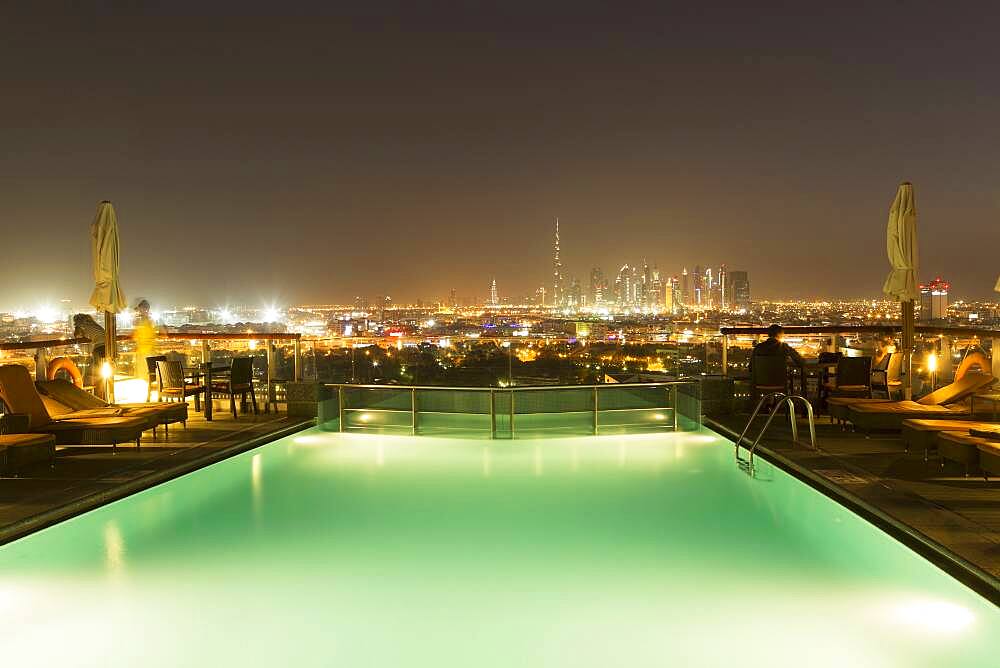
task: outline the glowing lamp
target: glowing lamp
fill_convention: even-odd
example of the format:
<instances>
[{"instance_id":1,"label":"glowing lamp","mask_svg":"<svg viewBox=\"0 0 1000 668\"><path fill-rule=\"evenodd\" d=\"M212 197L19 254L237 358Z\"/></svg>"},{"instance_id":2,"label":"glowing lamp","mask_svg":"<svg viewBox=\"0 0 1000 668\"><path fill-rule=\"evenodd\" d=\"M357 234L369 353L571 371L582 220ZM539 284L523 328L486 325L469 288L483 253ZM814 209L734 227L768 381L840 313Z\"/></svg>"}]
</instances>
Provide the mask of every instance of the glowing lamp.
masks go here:
<instances>
[{"instance_id":1,"label":"glowing lamp","mask_svg":"<svg viewBox=\"0 0 1000 668\"><path fill-rule=\"evenodd\" d=\"M105 381L109 379L113 376L113 369L109 361L105 361L102 365L100 371L101 378L105 380Z\"/></svg>"},{"instance_id":2,"label":"glowing lamp","mask_svg":"<svg viewBox=\"0 0 1000 668\"><path fill-rule=\"evenodd\" d=\"M930 353L927 359L927 368L930 373L936 373L938 366L938 358L936 354Z\"/></svg>"}]
</instances>

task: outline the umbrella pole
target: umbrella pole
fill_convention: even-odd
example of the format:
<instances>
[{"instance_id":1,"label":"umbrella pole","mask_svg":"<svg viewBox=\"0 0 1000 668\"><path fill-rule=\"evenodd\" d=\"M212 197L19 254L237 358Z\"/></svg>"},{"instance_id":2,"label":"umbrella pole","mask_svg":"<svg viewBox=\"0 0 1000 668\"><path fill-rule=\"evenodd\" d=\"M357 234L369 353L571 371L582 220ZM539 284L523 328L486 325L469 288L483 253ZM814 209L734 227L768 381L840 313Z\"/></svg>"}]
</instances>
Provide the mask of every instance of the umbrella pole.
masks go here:
<instances>
[{"instance_id":1,"label":"umbrella pole","mask_svg":"<svg viewBox=\"0 0 1000 668\"><path fill-rule=\"evenodd\" d=\"M912 400L912 365L914 345L915 326L914 317L914 300L906 300L901 303L902 335L901 345L904 355L904 369L903 384L904 398L908 401Z\"/></svg>"},{"instance_id":2,"label":"umbrella pole","mask_svg":"<svg viewBox=\"0 0 1000 668\"><path fill-rule=\"evenodd\" d=\"M106 381L106 400L110 403L114 403L114 374L116 365L117 351L116 318L115 313L105 312L105 361L111 366L111 375Z\"/></svg>"}]
</instances>

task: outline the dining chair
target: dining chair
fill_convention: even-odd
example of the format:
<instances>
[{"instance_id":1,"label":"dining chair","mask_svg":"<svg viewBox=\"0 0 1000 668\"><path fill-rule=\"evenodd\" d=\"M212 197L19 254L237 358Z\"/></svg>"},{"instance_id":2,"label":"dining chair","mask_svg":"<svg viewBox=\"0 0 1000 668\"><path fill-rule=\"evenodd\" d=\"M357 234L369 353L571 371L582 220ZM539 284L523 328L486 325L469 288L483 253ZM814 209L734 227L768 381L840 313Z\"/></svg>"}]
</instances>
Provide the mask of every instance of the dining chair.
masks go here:
<instances>
[{"instance_id":1,"label":"dining chair","mask_svg":"<svg viewBox=\"0 0 1000 668\"><path fill-rule=\"evenodd\" d=\"M245 415L247 408L247 394L251 399L254 415L258 415L259 411L253 385L253 360L249 357L236 357L231 360L229 376L217 381L213 381L211 390L213 395L219 395L228 396L233 417L237 418L237 412L235 400L236 394L241 396L241 410Z\"/></svg>"},{"instance_id":2,"label":"dining chair","mask_svg":"<svg viewBox=\"0 0 1000 668\"><path fill-rule=\"evenodd\" d=\"M185 402L188 396L194 396L197 403L199 397L205 395L205 401L211 401L211 397L206 394L205 385L187 382L181 362L169 360L157 360L156 365L158 377L160 399L167 398Z\"/></svg>"}]
</instances>

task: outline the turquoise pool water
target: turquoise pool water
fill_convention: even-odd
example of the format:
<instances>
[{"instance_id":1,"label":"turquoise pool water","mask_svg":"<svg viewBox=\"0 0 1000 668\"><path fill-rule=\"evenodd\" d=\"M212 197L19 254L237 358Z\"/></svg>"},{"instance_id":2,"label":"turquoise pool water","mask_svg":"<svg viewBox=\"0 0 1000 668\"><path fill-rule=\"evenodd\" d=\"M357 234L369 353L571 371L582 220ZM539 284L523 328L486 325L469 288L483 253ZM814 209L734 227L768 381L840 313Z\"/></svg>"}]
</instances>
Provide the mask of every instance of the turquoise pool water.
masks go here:
<instances>
[{"instance_id":1,"label":"turquoise pool water","mask_svg":"<svg viewBox=\"0 0 1000 668\"><path fill-rule=\"evenodd\" d=\"M0 548L0 655L7 666L628 666L988 666L1000 658L1000 615L994 606L857 516L761 461L758 479L750 479L734 465L731 443L709 432L489 442L331 433L309 430L112 504Z\"/></svg>"}]
</instances>

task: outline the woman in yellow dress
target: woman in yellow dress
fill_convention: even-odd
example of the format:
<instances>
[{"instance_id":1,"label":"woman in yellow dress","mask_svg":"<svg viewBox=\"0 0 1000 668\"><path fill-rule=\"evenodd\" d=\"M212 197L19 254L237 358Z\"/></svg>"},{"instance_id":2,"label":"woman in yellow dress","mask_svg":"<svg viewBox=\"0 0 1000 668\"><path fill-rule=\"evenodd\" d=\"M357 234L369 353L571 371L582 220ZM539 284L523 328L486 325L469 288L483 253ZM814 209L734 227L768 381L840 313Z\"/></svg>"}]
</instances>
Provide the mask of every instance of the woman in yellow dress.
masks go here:
<instances>
[{"instance_id":1,"label":"woman in yellow dress","mask_svg":"<svg viewBox=\"0 0 1000 668\"><path fill-rule=\"evenodd\" d=\"M133 338L135 346L135 375L141 377L146 371L146 358L152 356L154 352L154 346L157 335L157 331L150 313L150 304L143 298L138 303L135 309L136 313L133 323Z\"/></svg>"}]
</instances>

